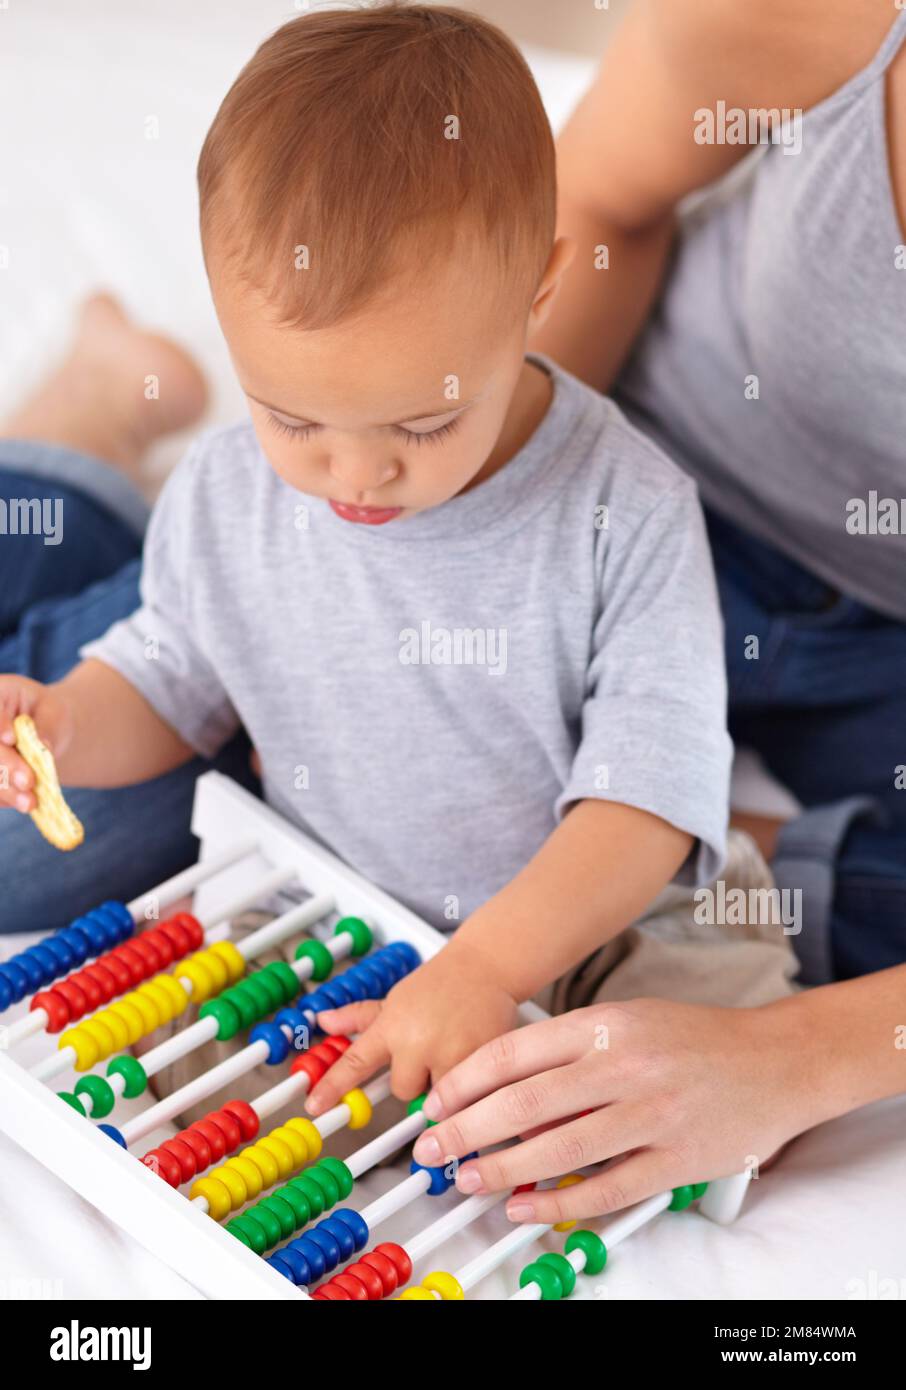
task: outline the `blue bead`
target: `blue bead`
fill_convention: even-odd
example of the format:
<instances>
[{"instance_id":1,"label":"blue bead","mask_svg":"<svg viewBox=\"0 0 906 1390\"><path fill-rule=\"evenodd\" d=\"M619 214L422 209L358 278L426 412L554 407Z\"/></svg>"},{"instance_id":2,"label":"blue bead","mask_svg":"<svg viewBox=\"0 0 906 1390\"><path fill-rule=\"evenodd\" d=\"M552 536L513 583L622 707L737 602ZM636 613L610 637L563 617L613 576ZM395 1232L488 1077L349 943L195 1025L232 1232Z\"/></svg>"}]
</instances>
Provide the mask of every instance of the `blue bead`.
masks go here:
<instances>
[{"instance_id":1,"label":"blue bead","mask_svg":"<svg viewBox=\"0 0 906 1390\"><path fill-rule=\"evenodd\" d=\"M284 1252L282 1251L266 1258L265 1262L295 1285L303 1281L297 1279L293 1269L289 1263L284 1259Z\"/></svg>"},{"instance_id":2,"label":"blue bead","mask_svg":"<svg viewBox=\"0 0 906 1390\"><path fill-rule=\"evenodd\" d=\"M0 1011L7 1009L14 1001L14 989L8 977L4 967L0 964Z\"/></svg>"},{"instance_id":3,"label":"blue bead","mask_svg":"<svg viewBox=\"0 0 906 1390\"><path fill-rule=\"evenodd\" d=\"M305 1237L314 1247L320 1251L324 1262L323 1272L328 1273L337 1267L341 1261L342 1256L340 1243L327 1226L327 1222L323 1221L307 1232ZM311 1263L311 1254L308 1248L306 1253Z\"/></svg>"},{"instance_id":4,"label":"blue bead","mask_svg":"<svg viewBox=\"0 0 906 1390\"><path fill-rule=\"evenodd\" d=\"M109 933L103 926L96 921L92 913L78 919L71 925L77 929L87 938L88 948L86 955L100 955L106 950Z\"/></svg>"},{"instance_id":5,"label":"blue bead","mask_svg":"<svg viewBox=\"0 0 906 1390\"><path fill-rule=\"evenodd\" d=\"M299 1283L310 1283L322 1277L329 1268L323 1251L319 1244L311 1239L311 1234L307 1233L292 1241L283 1251L285 1257L289 1259L290 1253L299 1255L305 1263L306 1269L305 1277L300 1279Z\"/></svg>"},{"instance_id":6,"label":"blue bead","mask_svg":"<svg viewBox=\"0 0 906 1390\"><path fill-rule=\"evenodd\" d=\"M327 1008L339 1008L350 1002L350 994L340 978L335 981L329 981L321 985L317 993L325 1002L318 1005L318 1011ZM306 1000L306 1007L312 1007L310 1000Z\"/></svg>"},{"instance_id":7,"label":"blue bead","mask_svg":"<svg viewBox=\"0 0 906 1390\"><path fill-rule=\"evenodd\" d=\"M263 1041L267 1043L269 1051L266 1061L268 1065L274 1065L284 1062L289 1053L290 1045L279 1025L274 1021L258 1023L249 1033L249 1043Z\"/></svg>"},{"instance_id":8,"label":"blue bead","mask_svg":"<svg viewBox=\"0 0 906 1390\"><path fill-rule=\"evenodd\" d=\"M407 968L406 973L409 973L421 964L421 958L417 949L409 943L404 941L395 941L388 946L387 950L397 955Z\"/></svg>"},{"instance_id":9,"label":"blue bead","mask_svg":"<svg viewBox=\"0 0 906 1390\"><path fill-rule=\"evenodd\" d=\"M72 950L74 958L74 964L78 966L84 963L91 953L91 944L85 932L76 926L72 925L61 930L57 935Z\"/></svg>"},{"instance_id":10,"label":"blue bead","mask_svg":"<svg viewBox=\"0 0 906 1390\"><path fill-rule=\"evenodd\" d=\"M336 1244L339 1254L333 1266L350 1259L356 1252L357 1246L352 1232L346 1224L338 1218L337 1213L333 1213L315 1227L311 1234L321 1231L330 1236Z\"/></svg>"},{"instance_id":11,"label":"blue bead","mask_svg":"<svg viewBox=\"0 0 906 1390\"><path fill-rule=\"evenodd\" d=\"M135 926L131 915L123 904L113 901L107 901L95 910L94 914L97 920L102 922L112 935L112 945L119 944L133 934Z\"/></svg>"},{"instance_id":12,"label":"blue bead","mask_svg":"<svg viewBox=\"0 0 906 1390\"><path fill-rule=\"evenodd\" d=\"M354 1251L362 1250L370 1238L370 1232L368 1224L358 1211L347 1208L337 1208L332 1214L332 1219L343 1223L349 1230L354 1242Z\"/></svg>"},{"instance_id":13,"label":"blue bead","mask_svg":"<svg viewBox=\"0 0 906 1390\"><path fill-rule=\"evenodd\" d=\"M96 1127L107 1135L123 1148L126 1149L127 1145L122 1133L114 1126L106 1123L101 1123Z\"/></svg>"},{"instance_id":14,"label":"blue bead","mask_svg":"<svg viewBox=\"0 0 906 1390\"><path fill-rule=\"evenodd\" d=\"M454 1175L449 1177L445 1167L429 1167L412 1160L410 1167L410 1175L423 1170L431 1176L431 1184L426 1195L440 1195L449 1190L453 1185L455 1173L455 1165L447 1165L454 1168Z\"/></svg>"}]
</instances>

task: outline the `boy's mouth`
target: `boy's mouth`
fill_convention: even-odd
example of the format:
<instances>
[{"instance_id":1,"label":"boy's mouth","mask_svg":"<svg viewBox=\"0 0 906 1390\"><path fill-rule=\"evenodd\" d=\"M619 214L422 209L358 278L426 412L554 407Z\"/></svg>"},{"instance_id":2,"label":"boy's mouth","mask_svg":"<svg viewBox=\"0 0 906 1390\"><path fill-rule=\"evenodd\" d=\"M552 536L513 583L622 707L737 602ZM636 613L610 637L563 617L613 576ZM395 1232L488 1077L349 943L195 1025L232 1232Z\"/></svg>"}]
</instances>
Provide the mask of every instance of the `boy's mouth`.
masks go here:
<instances>
[{"instance_id":1,"label":"boy's mouth","mask_svg":"<svg viewBox=\"0 0 906 1390\"><path fill-rule=\"evenodd\" d=\"M399 507L391 508L384 508L364 506L356 506L329 499L329 505L336 515L347 521L359 524L372 525L380 525L395 519L403 509Z\"/></svg>"}]
</instances>

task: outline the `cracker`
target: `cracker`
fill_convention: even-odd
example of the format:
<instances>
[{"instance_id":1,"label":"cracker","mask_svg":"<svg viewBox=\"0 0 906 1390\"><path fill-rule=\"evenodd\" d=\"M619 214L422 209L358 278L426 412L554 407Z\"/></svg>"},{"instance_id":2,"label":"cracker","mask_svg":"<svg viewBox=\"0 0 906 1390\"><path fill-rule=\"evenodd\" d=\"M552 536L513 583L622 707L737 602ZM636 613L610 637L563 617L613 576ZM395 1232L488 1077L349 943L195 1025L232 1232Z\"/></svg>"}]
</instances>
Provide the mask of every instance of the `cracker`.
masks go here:
<instances>
[{"instance_id":1,"label":"cracker","mask_svg":"<svg viewBox=\"0 0 906 1390\"><path fill-rule=\"evenodd\" d=\"M48 842L61 851L70 851L81 845L84 839L83 826L68 806L62 794L53 756L48 748L41 742L31 716L19 715L13 721L17 751L31 768L35 776L36 809L29 813L36 826Z\"/></svg>"}]
</instances>

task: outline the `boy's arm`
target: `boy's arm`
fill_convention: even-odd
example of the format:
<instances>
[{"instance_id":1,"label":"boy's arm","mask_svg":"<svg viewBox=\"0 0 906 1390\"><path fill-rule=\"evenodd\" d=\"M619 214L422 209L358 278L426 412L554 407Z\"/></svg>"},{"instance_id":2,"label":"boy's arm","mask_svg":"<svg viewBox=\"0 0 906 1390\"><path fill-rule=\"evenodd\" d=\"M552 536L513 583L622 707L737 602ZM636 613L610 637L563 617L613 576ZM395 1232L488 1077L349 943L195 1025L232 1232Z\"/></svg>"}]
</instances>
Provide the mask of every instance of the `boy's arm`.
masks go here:
<instances>
[{"instance_id":1,"label":"boy's arm","mask_svg":"<svg viewBox=\"0 0 906 1390\"><path fill-rule=\"evenodd\" d=\"M470 952L515 1000L530 999L543 985L555 979L635 921L680 869L694 844L692 836L654 815L624 804L588 799L576 803L528 864L509 883L470 916L446 950Z\"/></svg>"},{"instance_id":2,"label":"boy's arm","mask_svg":"<svg viewBox=\"0 0 906 1390\"><path fill-rule=\"evenodd\" d=\"M113 788L140 782L165 774L189 761L195 753L156 712L133 685L112 668L93 658L77 665L63 680L50 688L69 706L71 724L67 741L55 760L63 785L99 788Z\"/></svg>"}]
</instances>

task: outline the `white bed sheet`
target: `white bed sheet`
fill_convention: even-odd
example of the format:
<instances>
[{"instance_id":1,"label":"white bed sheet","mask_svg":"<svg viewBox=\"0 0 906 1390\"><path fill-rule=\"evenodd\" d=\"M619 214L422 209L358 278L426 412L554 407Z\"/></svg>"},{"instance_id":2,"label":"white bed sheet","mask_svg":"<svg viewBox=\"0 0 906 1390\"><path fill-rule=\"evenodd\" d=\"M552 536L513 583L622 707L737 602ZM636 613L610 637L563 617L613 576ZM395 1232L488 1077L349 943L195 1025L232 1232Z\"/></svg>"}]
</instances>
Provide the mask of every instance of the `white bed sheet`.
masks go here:
<instances>
[{"instance_id":1,"label":"white bed sheet","mask_svg":"<svg viewBox=\"0 0 906 1390\"><path fill-rule=\"evenodd\" d=\"M229 421L244 409L207 295L195 225L194 162L218 100L258 40L295 12L292 6L264 1L156 0L152 7L120 7L108 0L34 0L28 7L14 2L0 13L0 127L9 133L0 170L0 247L8 247L8 266L0 272L0 415L64 347L78 300L98 284L114 290L140 318L181 336L202 360L214 388L211 422ZM745 1213L732 1228L718 1228L690 1213L665 1216L621 1247L604 1277L581 1281L581 1296L608 1298L847 1298L894 1278L906 1297L906 1100L874 1106L814 1131L793 1145L774 1171L753 1184ZM50 1298L197 1298L197 1292L0 1134L0 1297L44 1291ZM559 126L591 74L592 64L560 53L529 52L553 121ZM444 1255L467 1257L504 1229L500 1213L492 1213ZM159 450L154 467L165 471L185 444L177 439ZM511 1280L495 1279L482 1286L485 1297L511 1292ZM21 937L0 939L0 956L29 943ZM385 1171L370 1180L373 1187L394 1181ZM386 1229L386 1238L405 1233L404 1223ZM158 138L145 138L153 119L158 122Z\"/></svg>"}]
</instances>

